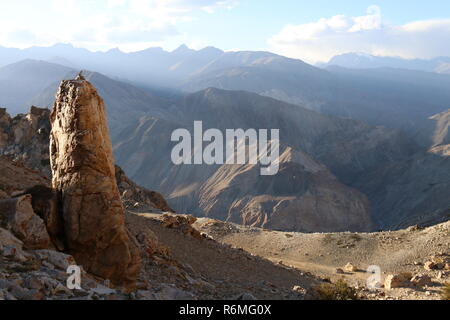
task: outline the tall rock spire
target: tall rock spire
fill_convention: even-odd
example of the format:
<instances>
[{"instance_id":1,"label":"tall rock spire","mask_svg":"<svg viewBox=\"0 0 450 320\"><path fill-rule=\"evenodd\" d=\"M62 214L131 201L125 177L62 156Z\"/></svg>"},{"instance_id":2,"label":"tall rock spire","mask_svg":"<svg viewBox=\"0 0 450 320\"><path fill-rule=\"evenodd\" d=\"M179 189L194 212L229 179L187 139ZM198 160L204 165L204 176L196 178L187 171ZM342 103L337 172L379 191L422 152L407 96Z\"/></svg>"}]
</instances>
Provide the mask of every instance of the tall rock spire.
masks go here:
<instances>
[{"instance_id":1,"label":"tall rock spire","mask_svg":"<svg viewBox=\"0 0 450 320\"><path fill-rule=\"evenodd\" d=\"M113 157L104 103L94 87L84 79L64 80L59 87L51 117L52 127L50 145L51 168L53 176L52 185L60 194L60 208L63 220L68 251L84 269L91 273L110 280L117 285L132 286L137 278L140 268L140 254L135 241L126 229L124 211L116 181Z\"/></svg>"}]
</instances>

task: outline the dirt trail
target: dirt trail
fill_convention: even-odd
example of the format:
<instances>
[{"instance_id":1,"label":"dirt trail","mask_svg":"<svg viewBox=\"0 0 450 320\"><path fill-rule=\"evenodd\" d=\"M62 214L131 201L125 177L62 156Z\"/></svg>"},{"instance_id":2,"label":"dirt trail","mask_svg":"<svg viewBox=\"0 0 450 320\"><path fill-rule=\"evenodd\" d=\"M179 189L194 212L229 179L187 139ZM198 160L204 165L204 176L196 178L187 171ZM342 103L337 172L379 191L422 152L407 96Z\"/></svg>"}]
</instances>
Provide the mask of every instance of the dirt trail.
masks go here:
<instances>
[{"instance_id":1,"label":"dirt trail","mask_svg":"<svg viewBox=\"0 0 450 320\"><path fill-rule=\"evenodd\" d=\"M432 255L450 254L450 222L420 230L403 230L392 232L368 233L339 233L309 234L273 231L230 224L204 218L198 220L195 226L201 231L209 235L218 241L243 249L251 253L268 259L276 263L294 267L322 278L329 278L333 281L343 277L351 284L360 287L365 286L367 279L370 275L364 271L371 265L380 266L382 273L382 282L386 275L399 272L426 273L433 277L437 287L450 278L448 274L444 272L442 278L438 280L438 271L425 271L423 265ZM336 273L336 268L342 268L349 262L358 267L359 272L340 274ZM431 290L431 295L425 298L438 298L437 290ZM404 298L411 298L408 292L403 292Z\"/></svg>"}]
</instances>

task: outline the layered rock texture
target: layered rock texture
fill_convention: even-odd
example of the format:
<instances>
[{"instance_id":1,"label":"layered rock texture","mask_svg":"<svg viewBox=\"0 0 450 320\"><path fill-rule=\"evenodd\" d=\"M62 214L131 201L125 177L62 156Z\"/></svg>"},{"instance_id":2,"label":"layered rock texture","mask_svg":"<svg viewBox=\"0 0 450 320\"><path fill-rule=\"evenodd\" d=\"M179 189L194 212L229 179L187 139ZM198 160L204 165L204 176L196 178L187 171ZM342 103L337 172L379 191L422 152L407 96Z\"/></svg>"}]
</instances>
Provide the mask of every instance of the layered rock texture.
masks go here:
<instances>
[{"instance_id":1,"label":"layered rock texture","mask_svg":"<svg viewBox=\"0 0 450 320\"><path fill-rule=\"evenodd\" d=\"M43 172L46 176L50 176L49 160L48 141L50 130L49 120L50 110L39 108L32 106L27 114L22 114L18 115L13 118L8 114L4 108L0 108L0 155L8 156L16 162L21 162L28 167Z\"/></svg>"},{"instance_id":2,"label":"layered rock texture","mask_svg":"<svg viewBox=\"0 0 450 320\"><path fill-rule=\"evenodd\" d=\"M60 195L60 202L68 252L73 255L78 263L91 273L109 279L118 284L130 285L136 280L140 267L140 256L135 241L128 232L125 226L124 210L115 178L115 171L105 109L103 101L91 84L80 77L75 80L63 81L59 88L51 117L52 129L50 143L51 165L53 176L52 185Z\"/></svg>"}]
</instances>

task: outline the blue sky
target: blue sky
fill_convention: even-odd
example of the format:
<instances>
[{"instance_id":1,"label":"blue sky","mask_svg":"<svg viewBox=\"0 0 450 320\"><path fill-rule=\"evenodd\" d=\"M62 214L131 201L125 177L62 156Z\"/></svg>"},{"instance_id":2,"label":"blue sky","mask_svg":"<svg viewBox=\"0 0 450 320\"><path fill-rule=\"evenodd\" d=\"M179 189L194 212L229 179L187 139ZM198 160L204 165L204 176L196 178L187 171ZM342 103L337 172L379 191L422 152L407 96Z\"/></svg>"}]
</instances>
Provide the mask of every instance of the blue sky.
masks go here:
<instances>
[{"instance_id":1,"label":"blue sky","mask_svg":"<svg viewBox=\"0 0 450 320\"><path fill-rule=\"evenodd\" d=\"M364 52L380 55L394 55L409 58L419 57L426 58L442 55L450 56L450 1L446 0L338 0L277 0L87 0L18 0L14 1L0 1L0 45L23 48L35 45L47 46L59 42L66 42L93 50L105 50L117 47L124 51L136 51L152 46L160 46L170 51L183 43L197 49L210 45L226 50L267 50L312 62L323 61L336 54L352 51Z\"/></svg>"}]
</instances>

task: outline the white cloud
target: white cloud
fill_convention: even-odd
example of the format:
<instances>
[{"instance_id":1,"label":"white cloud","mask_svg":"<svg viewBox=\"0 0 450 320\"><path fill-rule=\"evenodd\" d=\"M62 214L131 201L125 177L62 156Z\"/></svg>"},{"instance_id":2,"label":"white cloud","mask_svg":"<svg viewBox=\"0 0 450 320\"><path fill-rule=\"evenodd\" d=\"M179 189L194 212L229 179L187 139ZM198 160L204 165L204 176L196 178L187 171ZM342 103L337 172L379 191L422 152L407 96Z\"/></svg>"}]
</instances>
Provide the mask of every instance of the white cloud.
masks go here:
<instances>
[{"instance_id":1,"label":"white cloud","mask_svg":"<svg viewBox=\"0 0 450 320\"><path fill-rule=\"evenodd\" d=\"M378 55L400 56L406 58L431 58L437 56L450 56L450 20L430 20L416 21L401 25L394 25L387 23L383 20L380 8L376 6L369 6L366 15L355 17L339 15L329 18L322 18L315 22L298 25L288 25L268 40L269 45L272 50L280 54L305 60L309 62L327 61L335 55L350 52L363 52Z\"/></svg>"},{"instance_id":2,"label":"white cloud","mask_svg":"<svg viewBox=\"0 0 450 320\"><path fill-rule=\"evenodd\" d=\"M127 2L124 0L108 0L107 4L107 8L109 9L119 7L125 4Z\"/></svg>"},{"instance_id":3,"label":"white cloud","mask_svg":"<svg viewBox=\"0 0 450 320\"><path fill-rule=\"evenodd\" d=\"M237 4L237 0L70 0L40 0L40 5L36 6L35 0L22 0L20 1L0 1L0 20L2 24L0 31L0 46L7 46L23 48L34 45L50 45L56 42L70 42L76 45L96 50L101 50L118 47L126 51L138 50L152 43L160 44L167 40L180 35L181 24L195 20L196 15L206 12L213 13L217 10L224 10L232 8ZM35 8L32 10L23 10L24 7Z\"/></svg>"},{"instance_id":4,"label":"white cloud","mask_svg":"<svg viewBox=\"0 0 450 320\"><path fill-rule=\"evenodd\" d=\"M78 13L78 8L77 4L75 0L53 0L52 2L53 10L58 14L64 14L66 15L71 14Z\"/></svg>"}]
</instances>

